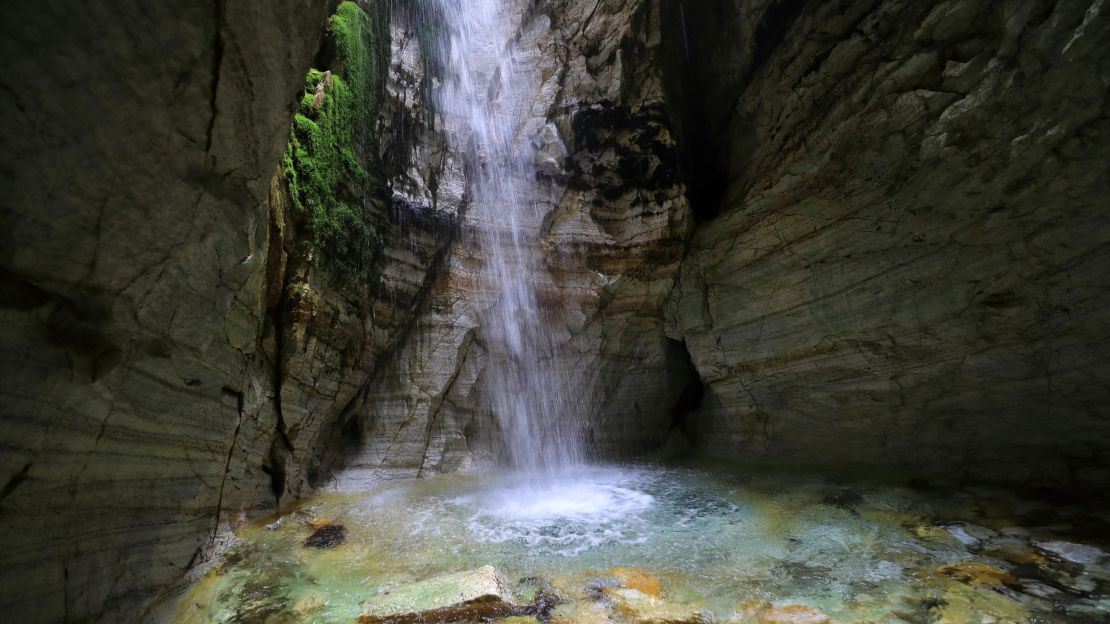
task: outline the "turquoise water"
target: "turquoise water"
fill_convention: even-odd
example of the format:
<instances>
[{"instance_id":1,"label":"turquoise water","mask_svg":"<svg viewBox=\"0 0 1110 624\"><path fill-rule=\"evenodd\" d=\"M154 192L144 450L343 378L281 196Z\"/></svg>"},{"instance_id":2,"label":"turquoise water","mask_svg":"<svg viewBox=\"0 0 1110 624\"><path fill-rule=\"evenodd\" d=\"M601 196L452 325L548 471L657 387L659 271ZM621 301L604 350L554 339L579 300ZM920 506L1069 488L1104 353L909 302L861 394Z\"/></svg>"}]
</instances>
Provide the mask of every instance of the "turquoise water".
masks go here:
<instances>
[{"instance_id":1,"label":"turquoise water","mask_svg":"<svg viewBox=\"0 0 1110 624\"><path fill-rule=\"evenodd\" d=\"M544 594L565 603L589 602L602 611L611 607L593 588L626 581L630 572L667 604L681 605L705 621L729 621L743 604L804 605L843 622L1110 622L1110 558L1106 557L1107 508L1090 504L1039 500L999 490L865 482L812 474L765 473L735 467L630 465L586 468L556 481L484 475L454 475L385 484L367 492L320 495L280 518L246 528L224 561L182 599L174 622L354 622L365 599L437 575L492 565L506 578L523 605ZM330 549L308 548L302 542L326 521L345 527L346 541ZM542 619L566 620L567 605L552 612L547 604L534 612ZM615 622L633 617L610 611Z\"/></svg>"}]
</instances>

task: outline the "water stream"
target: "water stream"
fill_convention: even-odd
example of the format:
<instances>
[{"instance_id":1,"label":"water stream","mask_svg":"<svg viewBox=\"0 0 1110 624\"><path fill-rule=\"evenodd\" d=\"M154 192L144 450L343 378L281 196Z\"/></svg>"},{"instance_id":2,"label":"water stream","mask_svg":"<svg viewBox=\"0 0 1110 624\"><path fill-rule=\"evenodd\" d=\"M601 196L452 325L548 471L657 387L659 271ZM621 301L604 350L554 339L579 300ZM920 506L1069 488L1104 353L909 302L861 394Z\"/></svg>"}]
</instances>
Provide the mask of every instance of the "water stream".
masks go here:
<instances>
[{"instance_id":1,"label":"water stream","mask_svg":"<svg viewBox=\"0 0 1110 624\"><path fill-rule=\"evenodd\" d=\"M540 493L507 475L452 475L386 484L365 492L327 494L304 502L300 507L245 529L228 557L182 599L174 621L180 624L220 623L354 622L367 601L429 578L491 564L503 575L522 605L536 606L538 594L555 595L558 603L534 610L542 622L607 622L573 614L603 613L617 623L634 624L642 620L618 610L601 590L627 582L631 571L642 589L657 593L657 602L697 615L684 622L745 622L735 612L754 601L814 608L842 623L1056 624L1105 622L1110 609L1110 557L1106 551L1110 525L1106 504L1045 500L989 488L964 488L902 480L855 480L852 475L823 475L704 464L668 465L644 464L579 468ZM312 548L305 543L323 521L346 527L346 540L330 548Z\"/></svg>"},{"instance_id":2,"label":"water stream","mask_svg":"<svg viewBox=\"0 0 1110 624\"><path fill-rule=\"evenodd\" d=\"M542 215L536 183L534 150L530 139L541 116L533 115L531 98L539 81L530 58L537 52L518 49L513 43L522 3L505 0L433 0L442 15L443 27L437 34L438 53L447 69L436 99L445 119L452 149L463 155L468 175L468 222L474 225L485 266L474 300L481 307L483 337L494 357L484 376L486 396L501 425L512 466L518 470L555 476L583 459L579 437L571 423L578 422L571 399L578 396L570 375L560 367L556 344L549 330L542 290L551 288L551 275L543 268L538 237Z\"/></svg>"}]
</instances>

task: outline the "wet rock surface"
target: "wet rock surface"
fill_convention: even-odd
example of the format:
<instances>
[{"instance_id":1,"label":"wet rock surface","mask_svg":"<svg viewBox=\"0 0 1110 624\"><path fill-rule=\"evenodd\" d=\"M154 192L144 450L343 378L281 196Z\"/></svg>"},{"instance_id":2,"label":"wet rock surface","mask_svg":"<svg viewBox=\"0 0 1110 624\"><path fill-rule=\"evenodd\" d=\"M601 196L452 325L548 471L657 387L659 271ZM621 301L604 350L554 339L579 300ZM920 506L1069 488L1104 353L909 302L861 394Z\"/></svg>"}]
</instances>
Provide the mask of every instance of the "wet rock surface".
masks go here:
<instances>
[{"instance_id":1,"label":"wet rock surface","mask_svg":"<svg viewBox=\"0 0 1110 624\"><path fill-rule=\"evenodd\" d=\"M188 8L87 5L76 7L4 6L3 50L13 60L5 85L4 133L10 137L0 163L9 194L3 203L0 267L4 379L0 420L7 450L0 454L2 534L26 536L4 550L0 604L8 615L27 622L143 620L159 590L205 570L230 542L230 529L306 493L326 479L331 448L342 448L344 415L357 402L373 367L404 331L453 230L451 215L403 207L375 195L360 206L383 243L375 278L357 286L339 282L320 269L301 215L291 205L279 167L309 63L327 62L325 30L335 2L279 2L266 9L222 2Z\"/></svg>"},{"instance_id":2,"label":"wet rock surface","mask_svg":"<svg viewBox=\"0 0 1110 624\"><path fill-rule=\"evenodd\" d=\"M304 547L319 548L324 549L333 547L343 543L346 539L347 531L343 525L333 524L328 523L318 527L314 531L303 543Z\"/></svg>"},{"instance_id":3,"label":"wet rock surface","mask_svg":"<svg viewBox=\"0 0 1110 624\"><path fill-rule=\"evenodd\" d=\"M0 49L9 61L3 82L3 199L0 211L0 349L2 434L0 534L8 538L0 558L0 606L7 618L22 622L139 621L153 596L219 548L221 534L242 515L273 509L272 478L262 469L278 429L274 392L273 343L266 310L270 296L267 183L282 155L297 93L321 41L331 2L279 1L266 9L241 3L172 5L143 3L5 4L0 11Z\"/></svg>"},{"instance_id":4,"label":"wet rock surface","mask_svg":"<svg viewBox=\"0 0 1110 624\"><path fill-rule=\"evenodd\" d=\"M873 483L814 476L771 474L753 469L730 472L661 469L651 481L628 471L625 481L657 501L651 507L629 511L592 534L558 531L569 523L561 516L529 533L505 531L517 521L493 517L473 478L449 475L385 486L366 494L327 495L314 499L279 523L249 529L228 560L181 602L174 624L233 621L228 614L256 612L284 618L298 608L321 620L355 620L361 615L386 618L445 609L435 621L474 621L476 610L489 608L490 617L533 617L542 622L587 623L710 622L741 624L902 621L909 622L1064 624L1103 622L1110 611L1110 569L1105 560L1078 564L1039 546L1050 543L1068 553L1105 551L1107 531L1105 503L1063 502L995 489L970 490L941 485L915 490L894 482ZM307 549L300 544L312 530L309 519L341 518L348 529L348 542L331 550ZM971 544L951 532L954 526L977 539ZM487 591L498 600L479 600Z\"/></svg>"},{"instance_id":5,"label":"wet rock surface","mask_svg":"<svg viewBox=\"0 0 1110 624\"><path fill-rule=\"evenodd\" d=\"M1107 482L1109 314L1101 299L1108 286L1109 224L1103 207L1110 194L1104 164L1110 156L1106 87L1110 50L1093 42L1108 35L1110 24L1102 2L919 2L888 0L852 2L672 2L669 39L677 65L675 89L686 109L679 138L698 174L694 211L702 220L690 245L670 312L672 337L684 342L706 388L694 423L700 448L724 456L804 461L900 464L986 479L1099 488Z\"/></svg>"}]
</instances>

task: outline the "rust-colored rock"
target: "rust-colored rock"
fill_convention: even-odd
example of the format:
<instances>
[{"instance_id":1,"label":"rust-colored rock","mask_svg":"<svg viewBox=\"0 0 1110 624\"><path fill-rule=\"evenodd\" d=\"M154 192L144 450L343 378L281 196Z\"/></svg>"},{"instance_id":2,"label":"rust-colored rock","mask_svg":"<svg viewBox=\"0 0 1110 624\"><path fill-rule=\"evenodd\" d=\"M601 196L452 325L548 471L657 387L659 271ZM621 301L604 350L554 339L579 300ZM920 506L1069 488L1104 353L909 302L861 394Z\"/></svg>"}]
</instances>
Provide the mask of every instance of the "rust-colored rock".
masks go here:
<instances>
[{"instance_id":1,"label":"rust-colored rock","mask_svg":"<svg viewBox=\"0 0 1110 624\"><path fill-rule=\"evenodd\" d=\"M1019 582L1017 577L1003 570L978 562L966 562L938 567L937 571L941 574L959 582L978 588L997 589L1007 586L1016 586Z\"/></svg>"}]
</instances>

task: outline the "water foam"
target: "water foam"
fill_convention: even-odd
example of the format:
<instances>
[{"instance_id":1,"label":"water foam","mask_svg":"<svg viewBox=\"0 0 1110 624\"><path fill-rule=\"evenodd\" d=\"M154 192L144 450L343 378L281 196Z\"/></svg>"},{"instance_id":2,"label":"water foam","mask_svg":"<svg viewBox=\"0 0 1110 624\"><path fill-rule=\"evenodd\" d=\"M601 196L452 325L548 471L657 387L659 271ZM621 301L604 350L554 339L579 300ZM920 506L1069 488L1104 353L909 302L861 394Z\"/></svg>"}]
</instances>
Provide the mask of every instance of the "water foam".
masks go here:
<instances>
[{"instance_id":1,"label":"water foam","mask_svg":"<svg viewBox=\"0 0 1110 624\"><path fill-rule=\"evenodd\" d=\"M525 544L546 554L572 556L604 544L637 544L647 540L651 526L646 516L656 505L656 498L644 490L652 480L642 473L627 471L597 470L578 470L570 477L555 479L537 479L530 485L519 485L497 488L452 499L449 504L468 516L467 527L473 538L483 542L502 543L510 542Z\"/></svg>"},{"instance_id":2,"label":"water foam","mask_svg":"<svg viewBox=\"0 0 1110 624\"><path fill-rule=\"evenodd\" d=\"M465 226L476 233L484 265L470 294L481 323L481 341L489 351L489 361L481 378L490 407L499 422L509 462L517 469L558 474L583 459L579 427L588 410L577 389L577 376L562 363L552 306L542 303L540 293L556 290L555 277L547 270L540 243L541 228L551 203L537 185L536 164L538 156L532 137L542 130L542 111L533 110L533 96L540 84L536 47L520 43L519 30L527 20L524 5L513 0L433 0L443 21L436 33L440 56L448 70L436 92L452 150L467 164L469 206L465 215Z\"/></svg>"}]
</instances>

